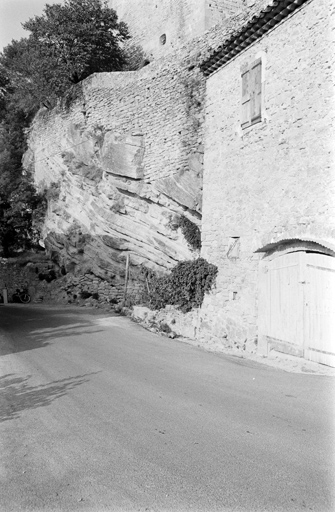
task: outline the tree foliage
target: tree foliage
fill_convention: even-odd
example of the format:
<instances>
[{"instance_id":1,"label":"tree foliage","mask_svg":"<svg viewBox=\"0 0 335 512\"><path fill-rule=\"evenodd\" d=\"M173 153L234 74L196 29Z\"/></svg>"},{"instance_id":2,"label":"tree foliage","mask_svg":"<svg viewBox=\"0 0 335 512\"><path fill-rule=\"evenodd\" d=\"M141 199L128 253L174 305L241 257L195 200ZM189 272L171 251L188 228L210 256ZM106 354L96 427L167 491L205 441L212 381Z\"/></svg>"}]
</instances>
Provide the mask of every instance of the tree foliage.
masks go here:
<instances>
[{"instance_id":1,"label":"tree foliage","mask_svg":"<svg viewBox=\"0 0 335 512\"><path fill-rule=\"evenodd\" d=\"M28 125L31 117L9 101L4 101L0 109L1 120L0 127L0 252L6 257L12 255L21 250L29 249L36 245L38 240L38 234L34 226L34 211L43 205L43 200L36 191L29 176L22 173L22 157L26 147L24 130Z\"/></svg>"},{"instance_id":2,"label":"tree foliage","mask_svg":"<svg viewBox=\"0 0 335 512\"><path fill-rule=\"evenodd\" d=\"M0 193L0 243L2 247L3 256L6 257L13 255L20 251L38 247L39 231L34 226L34 218L38 209L44 208L44 201L42 196L37 193L33 185L26 179L21 179L16 188L12 188L7 194Z\"/></svg>"},{"instance_id":3,"label":"tree foliage","mask_svg":"<svg viewBox=\"0 0 335 512\"><path fill-rule=\"evenodd\" d=\"M64 4L46 5L42 15L30 19L22 25L29 33L28 37L10 43L0 55L0 245L5 256L22 248L28 248L36 243L37 234L33 226L34 210L44 202L36 192L29 177L22 174L22 157L26 148L25 131L29 126L33 117L41 106L52 108L65 93L70 91L73 86L94 72L111 71L119 71L126 67L127 58L122 46L129 37L126 25L118 20L117 13L102 0L65 0Z\"/></svg>"},{"instance_id":4,"label":"tree foliage","mask_svg":"<svg viewBox=\"0 0 335 512\"><path fill-rule=\"evenodd\" d=\"M194 250L201 250L201 234L200 230L196 224L195 224L182 214L177 221L177 226L180 227L183 234L186 240L190 247Z\"/></svg>"},{"instance_id":5,"label":"tree foliage","mask_svg":"<svg viewBox=\"0 0 335 512\"><path fill-rule=\"evenodd\" d=\"M54 105L56 100L61 97L67 89L95 72L112 71L121 71L127 62L126 53L122 50L122 45L129 37L128 30L124 22L119 22L116 12L108 7L107 3L100 0L65 0L64 5L57 4L45 6L43 15L32 18L23 24L23 28L31 33L29 37L14 41L4 49L0 62L7 73L16 101L25 112L36 110L42 104L49 107Z\"/></svg>"}]
</instances>

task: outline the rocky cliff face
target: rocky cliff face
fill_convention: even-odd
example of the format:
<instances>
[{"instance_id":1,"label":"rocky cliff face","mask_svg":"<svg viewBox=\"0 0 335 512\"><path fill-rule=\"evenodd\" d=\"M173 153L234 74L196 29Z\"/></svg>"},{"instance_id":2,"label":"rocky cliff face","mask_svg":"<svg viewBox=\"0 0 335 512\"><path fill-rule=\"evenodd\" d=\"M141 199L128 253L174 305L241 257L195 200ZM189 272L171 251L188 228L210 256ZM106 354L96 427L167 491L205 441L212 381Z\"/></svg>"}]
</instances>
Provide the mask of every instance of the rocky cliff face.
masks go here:
<instances>
[{"instance_id":1,"label":"rocky cliff face","mask_svg":"<svg viewBox=\"0 0 335 512\"><path fill-rule=\"evenodd\" d=\"M41 110L35 119L28 137L28 148L23 165L33 173L36 186L45 190L48 200L48 209L42 231L45 245L55 264L74 278L75 293L91 286L92 291L103 290L104 296L119 297L123 289L126 260L130 261L132 289L136 289L142 266L164 272L181 260L190 259L199 256L188 245L178 226L178 219L183 215L200 227L201 217L205 92L205 81L198 66L208 54L246 22L247 14L243 13L236 18L232 18L170 54L137 71L95 74L76 86L73 95L52 111ZM69 293L67 281L72 282L69 277L64 285L63 296ZM86 281L78 279L84 274Z\"/></svg>"},{"instance_id":2,"label":"rocky cliff face","mask_svg":"<svg viewBox=\"0 0 335 512\"><path fill-rule=\"evenodd\" d=\"M205 81L198 67L210 53L240 30L245 24L268 0L258 0L235 17L228 17L223 25L218 25L198 38L183 45L181 41L175 51L155 60L140 70L121 73L104 73L93 75L80 84L64 102L52 111L41 110L35 119L28 136L28 149L24 161L25 168L32 172L38 188L46 190L48 209L42 229L44 243L61 278L48 284L46 296L74 301L86 291L96 294L104 300L120 300L124 291L126 261L130 261L130 288L134 294L143 285L142 266L164 272L181 260L190 259L199 256L188 245L178 226L178 219L183 215L200 227L201 218L205 93ZM216 2L212 6L214 10L222 3Z\"/></svg>"},{"instance_id":3,"label":"rocky cliff face","mask_svg":"<svg viewBox=\"0 0 335 512\"><path fill-rule=\"evenodd\" d=\"M52 111L40 111L33 124L28 139L29 148L24 159L25 167L33 172L38 189L44 189L48 199L48 208L42 232L45 245L54 263L74 275L91 274L110 283L117 295L124 281L125 261L129 255L132 277L136 280L142 266L164 272L181 260L198 256L188 245L178 226L178 220L183 214L196 224L200 225L202 177L202 132L204 83L196 68L176 63L172 60L155 63L137 72L95 74L77 87L76 96L70 107L63 105Z\"/></svg>"}]
</instances>

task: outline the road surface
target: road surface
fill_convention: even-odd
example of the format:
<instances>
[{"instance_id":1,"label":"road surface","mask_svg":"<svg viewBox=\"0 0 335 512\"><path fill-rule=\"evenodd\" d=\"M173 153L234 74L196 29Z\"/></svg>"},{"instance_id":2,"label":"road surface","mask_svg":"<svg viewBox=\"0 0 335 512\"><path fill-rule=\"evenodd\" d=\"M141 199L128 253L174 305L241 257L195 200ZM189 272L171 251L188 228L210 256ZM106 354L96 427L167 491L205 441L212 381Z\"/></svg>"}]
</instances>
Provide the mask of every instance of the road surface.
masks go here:
<instances>
[{"instance_id":1,"label":"road surface","mask_svg":"<svg viewBox=\"0 0 335 512\"><path fill-rule=\"evenodd\" d=\"M206 352L196 347L150 333L128 319L81 308L10 305L0 307L0 498L0 512L41 511L123 511L174 511L309 511L321 512L334 510L334 377L293 374L236 358Z\"/></svg>"}]
</instances>

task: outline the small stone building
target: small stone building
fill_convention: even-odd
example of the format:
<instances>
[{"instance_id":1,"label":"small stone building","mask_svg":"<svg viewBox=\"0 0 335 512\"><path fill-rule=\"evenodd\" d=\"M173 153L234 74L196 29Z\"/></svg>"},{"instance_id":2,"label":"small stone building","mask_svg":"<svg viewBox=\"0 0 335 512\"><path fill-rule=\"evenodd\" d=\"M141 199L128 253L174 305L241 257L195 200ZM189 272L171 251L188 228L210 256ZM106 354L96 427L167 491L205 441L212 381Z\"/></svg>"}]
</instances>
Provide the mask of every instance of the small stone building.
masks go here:
<instances>
[{"instance_id":1,"label":"small stone building","mask_svg":"<svg viewBox=\"0 0 335 512\"><path fill-rule=\"evenodd\" d=\"M219 46L200 67L207 78L204 164L202 236L203 240L202 256L219 267L216 290L207 298L202 313L203 330L210 329L212 335L234 346L266 352L271 349L302 356L318 362L335 366L335 254L334 81L334 2L330 0L273 0Z\"/></svg>"}]
</instances>

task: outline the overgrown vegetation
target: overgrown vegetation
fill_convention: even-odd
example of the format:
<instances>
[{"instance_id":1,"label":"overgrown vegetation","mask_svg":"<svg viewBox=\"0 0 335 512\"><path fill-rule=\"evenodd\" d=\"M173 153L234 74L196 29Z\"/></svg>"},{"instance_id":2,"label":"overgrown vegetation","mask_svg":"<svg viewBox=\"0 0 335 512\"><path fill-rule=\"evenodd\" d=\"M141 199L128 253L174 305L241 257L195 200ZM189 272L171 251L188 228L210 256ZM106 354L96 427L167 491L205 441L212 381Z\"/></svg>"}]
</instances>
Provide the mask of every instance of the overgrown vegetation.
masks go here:
<instances>
[{"instance_id":1,"label":"overgrown vegetation","mask_svg":"<svg viewBox=\"0 0 335 512\"><path fill-rule=\"evenodd\" d=\"M34 221L34 212L44 211L45 204L42 196L36 192L29 174L22 174L22 157L26 148L25 143L24 129L31 118L18 111L12 112L3 95L0 104L0 250L3 256L8 257L19 251L30 249L38 244L39 235L37 227ZM0 86L0 97L2 91Z\"/></svg>"},{"instance_id":2,"label":"overgrown vegetation","mask_svg":"<svg viewBox=\"0 0 335 512\"><path fill-rule=\"evenodd\" d=\"M46 204L44 197L36 192L31 175L22 173L22 158L26 148L26 131L39 107L53 108L61 98L63 107L67 107L81 95L81 87L79 82L94 72L123 70L127 65L127 56L122 46L129 37L127 26L119 21L116 12L108 6L107 2L100 0L65 0L63 4L46 5L42 15L30 19L22 26L29 32L29 36L18 41L13 40L0 55L0 250L5 257L37 246L39 237L38 228L33 218L37 210L42 211Z\"/></svg>"},{"instance_id":3,"label":"overgrown vegetation","mask_svg":"<svg viewBox=\"0 0 335 512\"><path fill-rule=\"evenodd\" d=\"M54 280L58 278L54 269L51 269L46 272L42 272L38 274L38 277L40 281L44 280L49 283Z\"/></svg>"},{"instance_id":4,"label":"overgrown vegetation","mask_svg":"<svg viewBox=\"0 0 335 512\"><path fill-rule=\"evenodd\" d=\"M34 221L39 212L45 210L45 202L43 197L37 193L34 187L25 177L13 179L9 184L2 189L1 184L2 180L0 175L0 247L3 257L9 257L23 251L39 247L38 242L40 236L38 226Z\"/></svg>"},{"instance_id":5,"label":"overgrown vegetation","mask_svg":"<svg viewBox=\"0 0 335 512\"><path fill-rule=\"evenodd\" d=\"M214 285L218 270L216 266L209 263L202 257L192 261L184 261L177 264L168 275L159 277L153 272L145 268L143 271L145 276L146 286L146 290L144 300L151 309L161 309L168 305L174 305L179 307L184 313L189 311L202 305L205 293L209 292Z\"/></svg>"},{"instance_id":6,"label":"overgrown vegetation","mask_svg":"<svg viewBox=\"0 0 335 512\"><path fill-rule=\"evenodd\" d=\"M180 227L184 237L188 244L195 250L201 250L201 234L200 230L196 224L195 224L182 214L178 219L177 226Z\"/></svg>"},{"instance_id":7,"label":"overgrown vegetation","mask_svg":"<svg viewBox=\"0 0 335 512\"><path fill-rule=\"evenodd\" d=\"M80 292L80 298L83 299L87 299L92 297L93 299L98 300L99 298L99 293L97 292L93 292L93 293L86 290L84 290Z\"/></svg>"},{"instance_id":8,"label":"overgrown vegetation","mask_svg":"<svg viewBox=\"0 0 335 512\"><path fill-rule=\"evenodd\" d=\"M30 19L22 27L30 33L28 37L15 41L4 48L0 61L4 78L10 91L11 103L15 103L18 109L26 113L35 112L42 105L48 108L52 107L73 85L78 83L93 73L107 71L121 71L127 63L127 57L121 45L130 37L126 25L118 20L117 13L101 0L65 0L64 5L58 4L46 5L43 14Z\"/></svg>"}]
</instances>

